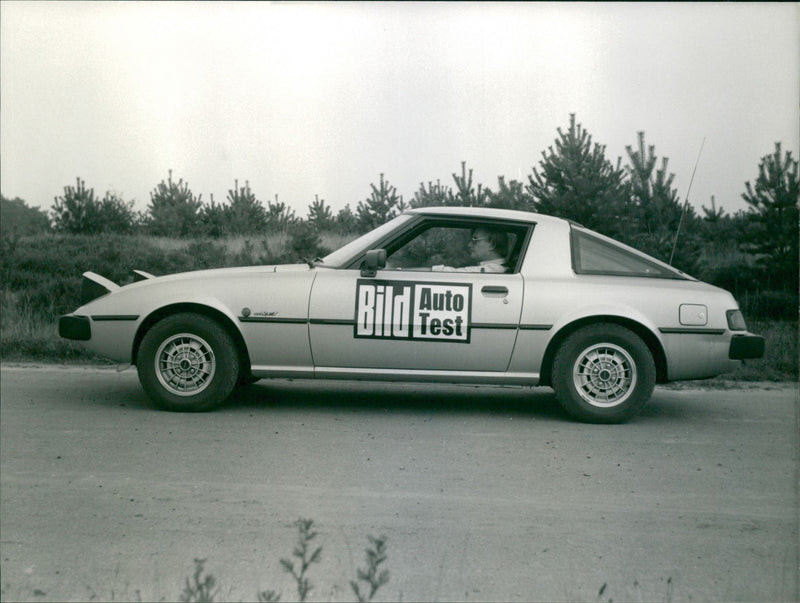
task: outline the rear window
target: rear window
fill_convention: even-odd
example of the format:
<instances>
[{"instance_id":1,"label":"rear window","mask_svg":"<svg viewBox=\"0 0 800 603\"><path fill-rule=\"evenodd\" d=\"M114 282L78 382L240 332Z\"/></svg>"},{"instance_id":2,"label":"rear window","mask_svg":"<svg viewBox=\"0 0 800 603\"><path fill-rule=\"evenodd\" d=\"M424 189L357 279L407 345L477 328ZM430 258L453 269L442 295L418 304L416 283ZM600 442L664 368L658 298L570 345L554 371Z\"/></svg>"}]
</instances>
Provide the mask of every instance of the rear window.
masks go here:
<instances>
[{"instance_id":1,"label":"rear window","mask_svg":"<svg viewBox=\"0 0 800 603\"><path fill-rule=\"evenodd\" d=\"M685 278L682 273L658 261L582 231L572 228L572 245L573 267L576 273L621 276L681 279Z\"/></svg>"}]
</instances>

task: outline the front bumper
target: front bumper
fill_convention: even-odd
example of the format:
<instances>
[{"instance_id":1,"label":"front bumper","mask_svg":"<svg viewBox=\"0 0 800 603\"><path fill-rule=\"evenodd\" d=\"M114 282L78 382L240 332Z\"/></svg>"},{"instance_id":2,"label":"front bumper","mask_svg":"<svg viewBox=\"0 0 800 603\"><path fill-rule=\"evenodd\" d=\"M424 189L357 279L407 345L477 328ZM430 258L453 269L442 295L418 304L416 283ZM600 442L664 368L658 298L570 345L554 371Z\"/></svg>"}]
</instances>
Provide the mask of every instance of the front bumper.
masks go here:
<instances>
[{"instance_id":1,"label":"front bumper","mask_svg":"<svg viewBox=\"0 0 800 603\"><path fill-rule=\"evenodd\" d=\"M764 357L765 347L765 341L763 337L757 335L747 334L733 334L729 348L729 359L736 360L757 359Z\"/></svg>"},{"instance_id":2,"label":"front bumper","mask_svg":"<svg viewBox=\"0 0 800 603\"><path fill-rule=\"evenodd\" d=\"M91 325L89 317L85 316L69 315L60 316L58 327L59 336L66 339L81 341L89 341L91 338Z\"/></svg>"}]
</instances>

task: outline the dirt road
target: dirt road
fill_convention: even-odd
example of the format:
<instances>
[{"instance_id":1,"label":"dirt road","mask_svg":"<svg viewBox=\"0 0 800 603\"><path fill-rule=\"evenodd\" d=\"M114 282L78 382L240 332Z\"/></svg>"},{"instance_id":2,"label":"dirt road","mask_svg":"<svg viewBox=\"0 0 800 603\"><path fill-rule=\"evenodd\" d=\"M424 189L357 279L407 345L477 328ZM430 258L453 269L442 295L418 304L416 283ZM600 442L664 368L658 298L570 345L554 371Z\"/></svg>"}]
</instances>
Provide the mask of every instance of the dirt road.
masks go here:
<instances>
[{"instance_id":1,"label":"dirt road","mask_svg":"<svg viewBox=\"0 0 800 603\"><path fill-rule=\"evenodd\" d=\"M114 369L4 366L0 371L0 521L3 600L178 600L198 557L218 582L217 600L255 600L258 592L272 588L285 601L298 597L293 581L278 561L292 555L298 517L312 518L319 533L313 544L323 547L321 562L309 568L313 601L355 600L349 582L363 566L368 534L387 536L390 582L379 590L375 600L777 601L798 599L798 389L789 385L738 390L658 389L644 414L624 426L594 426L571 422L560 412L551 390L280 381L252 386L222 410L204 415L156 412L141 391L134 371L118 373Z\"/></svg>"}]
</instances>

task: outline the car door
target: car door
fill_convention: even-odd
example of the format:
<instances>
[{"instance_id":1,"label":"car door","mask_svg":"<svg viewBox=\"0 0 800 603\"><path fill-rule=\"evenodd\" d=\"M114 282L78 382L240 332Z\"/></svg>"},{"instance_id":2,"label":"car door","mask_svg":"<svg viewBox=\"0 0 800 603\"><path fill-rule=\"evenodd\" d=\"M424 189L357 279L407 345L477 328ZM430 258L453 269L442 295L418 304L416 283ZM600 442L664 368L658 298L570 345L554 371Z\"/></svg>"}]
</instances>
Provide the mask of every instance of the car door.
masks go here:
<instances>
[{"instance_id":1,"label":"car door","mask_svg":"<svg viewBox=\"0 0 800 603\"><path fill-rule=\"evenodd\" d=\"M414 232L404 234L397 240L382 243L389 253L389 265L368 276L359 269L360 262L348 268L320 269L311 292L309 310L310 341L316 375L357 373L361 368L372 374L421 376L435 372L503 372L507 369L516 338L523 302L523 279L511 266L508 273L472 272L470 266L442 272L443 266L433 264L450 260L468 263L467 242L475 223L433 222L419 224ZM517 253L524 239L525 231L519 229L509 234ZM424 263L424 256L430 256L426 265L414 267L408 264Z\"/></svg>"},{"instance_id":2,"label":"car door","mask_svg":"<svg viewBox=\"0 0 800 603\"><path fill-rule=\"evenodd\" d=\"M320 270L312 289L309 308L311 349L316 372L327 369L379 369L390 371L505 371L512 353L521 314L523 285L520 274L493 274L378 271L374 277L363 277L358 270Z\"/></svg>"}]
</instances>

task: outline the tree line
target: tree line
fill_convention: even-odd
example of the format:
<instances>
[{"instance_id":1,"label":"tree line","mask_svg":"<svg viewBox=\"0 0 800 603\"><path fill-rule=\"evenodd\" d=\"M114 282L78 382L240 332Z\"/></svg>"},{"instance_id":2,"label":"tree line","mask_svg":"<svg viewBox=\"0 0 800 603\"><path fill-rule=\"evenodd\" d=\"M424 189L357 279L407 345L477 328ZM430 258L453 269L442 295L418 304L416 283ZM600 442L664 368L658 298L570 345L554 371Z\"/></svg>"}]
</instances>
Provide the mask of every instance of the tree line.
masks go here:
<instances>
[{"instance_id":1,"label":"tree line","mask_svg":"<svg viewBox=\"0 0 800 603\"><path fill-rule=\"evenodd\" d=\"M666 158L657 157L654 145L646 145L644 132L638 132L636 145L626 146L626 164L620 156L614 164L606 157L605 146L593 141L592 137L571 113L567 129L557 128L558 135L523 182L498 177L496 187L473 183L473 171L463 162L450 183L434 182L422 183L408 202L382 173L377 184L370 184L370 194L352 210L349 204L336 214L317 194L303 219L276 196L264 204L245 181L242 187L236 180L223 203L203 202L182 179L175 180L171 172L150 192L150 203L144 212L134 211L134 203L108 191L101 199L79 178L56 197L49 213L28 206L21 199L2 199L4 232L14 229L20 234L49 231L86 234L103 233L143 233L171 237L255 235L278 231L301 230L305 239L325 230L354 235L380 225L408 208L442 205L503 208L537 212L566 218L634 246L685 271L735 291L764 290L798 291L798 197L798 161L776 141L774 152L761 157L755 180L745 181L742 196L748 207L730 216L713 199L699 212L678 197Z\"/></svg>"}]
</instances>

